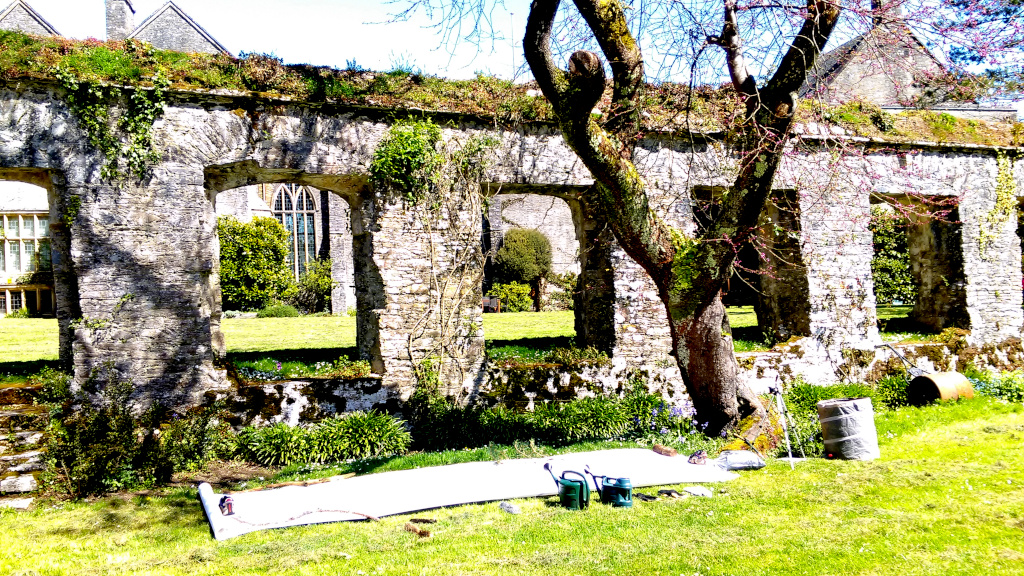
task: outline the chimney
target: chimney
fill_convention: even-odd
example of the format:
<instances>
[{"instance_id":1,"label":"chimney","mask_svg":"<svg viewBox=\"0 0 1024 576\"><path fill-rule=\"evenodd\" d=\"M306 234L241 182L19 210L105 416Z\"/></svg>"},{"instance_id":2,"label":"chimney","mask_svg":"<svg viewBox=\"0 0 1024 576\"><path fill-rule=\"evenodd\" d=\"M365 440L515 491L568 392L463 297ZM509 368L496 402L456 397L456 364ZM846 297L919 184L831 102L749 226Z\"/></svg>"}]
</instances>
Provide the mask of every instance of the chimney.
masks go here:
<instances>
[{"instance_id":1,"label":"chimney","mask_svg":"<svg viewBox=\"0 0 1024 576\"><path fill-rule=\"evenodd\" d=\"M124 40L134 29L134 15L135 11L130 0L105 0L106 6L106 22L107 40Z\"/></svg>"}]
</instances>

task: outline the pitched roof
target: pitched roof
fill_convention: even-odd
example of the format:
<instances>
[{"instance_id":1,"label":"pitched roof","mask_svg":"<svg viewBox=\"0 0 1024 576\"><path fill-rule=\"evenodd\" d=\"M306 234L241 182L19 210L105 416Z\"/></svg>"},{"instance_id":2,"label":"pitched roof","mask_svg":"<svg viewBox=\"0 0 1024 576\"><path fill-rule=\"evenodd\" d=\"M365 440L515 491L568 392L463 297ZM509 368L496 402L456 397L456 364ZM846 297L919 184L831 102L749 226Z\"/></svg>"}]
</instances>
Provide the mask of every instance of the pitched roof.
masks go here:
<instances>
[{"instance_id":1,"label":"pitched roof","mask_svg":"<svg viewBox=\"0 0 1024 576\"><path fill-rule=\"evenodd\" d=\"M56 36L61 35L52 25L41 16L23 0L16 0L0 12L0 22L20 8L23 11L42 28L49 34Z\"/></svg>"},{"instance_id":2,"label":"pitched roof","mask_svg":"<svg viewBox=\"0 0 1024 576\"><path fill-rule=\"evenodd\" d=\"M201 26L196 22L171 0L169 1L149 16L126 37L130 38L134 38L143 33L147 28L153 24L163 15L169 11L174 13L178 16L188 25L194 29L197 33L218 50L223 53L230 56L232 54Z\"/></svg>"},{"instance_id":3,"label":"pitched roof","mask_svg":"<svg viewBox=\"0 0 1024 576\"><path fill-rule=\"evenodd\" d=\"M800 97L819 90L830 85L835 80L846 65L860 52L871 49L874 41L877 45L877 35L899 33L904 34L908 37L939 67L945 71L946 66L931 52L917 34L901 20L893 22L875 25L871 30L857 36L834 49L825 53L820 56L812 69L808 70L808 75L799 92Z\"/></svg>"}]
</instances>

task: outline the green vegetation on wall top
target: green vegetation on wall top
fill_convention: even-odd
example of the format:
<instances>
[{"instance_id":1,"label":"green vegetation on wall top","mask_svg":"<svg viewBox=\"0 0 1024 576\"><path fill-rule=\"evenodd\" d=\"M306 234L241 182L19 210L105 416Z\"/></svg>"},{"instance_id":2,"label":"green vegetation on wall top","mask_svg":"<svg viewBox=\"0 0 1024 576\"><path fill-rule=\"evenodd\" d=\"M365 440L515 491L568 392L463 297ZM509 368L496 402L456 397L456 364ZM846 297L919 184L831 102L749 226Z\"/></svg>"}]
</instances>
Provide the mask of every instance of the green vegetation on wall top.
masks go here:
<instances>
[{"instance_id":1,"label":"green vegetation on wall top","mask_svg":"<svg viewBox=\"0 0 1024 576\"><path fill-rule=\"evenodd\" d=\"M62 38L29 36L18 32L0 31L0 81L19 79L55 80L54 70L61 69L84 81L136 86L153 86L158 70L176 90L232 90L313 102L332 102L349 105L426 110L477 115L495 119L504 124L553 120L552 109L533 84L522 84L482 75L470 80L449 80L426 75L405 67L386 72L368 72L351 62L346 70L308 65L286 65L274 55L242 54L240 59L220 54L183 53L154 49L133 41L70 40ZM843 109L805 101L798 112L798 122L837 123L855 134L897 141L944 141L1009 146L1014 145L1014 125L954 119L952 126L946 118L924 110L891 115L850 105ZM644 125L657 131L692 131L709 133L725 131L742 114L731 87L694 87L666 82L646 86L644 96ZM598 105L599 110L610 109L611 95L610 88Z\"/></svg>"}]
</instances>

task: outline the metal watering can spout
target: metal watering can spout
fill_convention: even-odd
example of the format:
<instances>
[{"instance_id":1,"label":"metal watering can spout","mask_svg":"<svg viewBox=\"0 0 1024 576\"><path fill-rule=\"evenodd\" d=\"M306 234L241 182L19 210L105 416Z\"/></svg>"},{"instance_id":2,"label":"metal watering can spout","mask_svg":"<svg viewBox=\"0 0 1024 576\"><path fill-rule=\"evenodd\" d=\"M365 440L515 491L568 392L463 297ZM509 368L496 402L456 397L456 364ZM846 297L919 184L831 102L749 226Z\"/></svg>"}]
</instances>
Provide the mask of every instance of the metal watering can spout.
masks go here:
<instances>
[{"instance_id":1,"label":"metal watering can spout","mask_svg":"<svg viewBox=\"0 0 1024 576\"><path fill-rule=\"evenodd\" d=\"M590 488L584 475L574 471L564 471L561 478L558 478L553 471L550 463L545 463L544 468L550 473L558 488L558 493L561 505L568 509L578 510L586 508L589 504L590 496ZM580 480L570 479L565 476L572 475L579 476Z\"/></svg>"}]
</instances>

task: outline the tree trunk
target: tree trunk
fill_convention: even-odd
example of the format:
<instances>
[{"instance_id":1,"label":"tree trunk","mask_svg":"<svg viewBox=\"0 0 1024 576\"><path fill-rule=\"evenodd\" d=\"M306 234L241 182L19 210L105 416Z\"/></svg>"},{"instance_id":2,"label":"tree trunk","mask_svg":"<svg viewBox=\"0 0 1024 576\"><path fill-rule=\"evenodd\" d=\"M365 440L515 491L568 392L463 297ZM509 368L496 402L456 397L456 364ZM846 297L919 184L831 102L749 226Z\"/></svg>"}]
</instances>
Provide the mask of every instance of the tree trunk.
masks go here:
<instances>
[{"instance_id":1,"label":"tree trunk","mask_svg":"<svg viewBox=\"0 0 1024 576\"><path fill-rule=\"evenodd\" d=\"M566 72L556 67L551 51L551 33L560 0L533 0L524 41L526 59L544 95L551 103L566 142L579 156L595 179L594 192L585 199L601 209L621 247L652 277L668 313L674 353L705 434L722 434L745 418L752 417L751 426L744 426L744 436L752 442L767 426L766 412L758 399L740 379L729 326L720 294L738 250L752 234L770 192L796 108L796 94L838 19L839 7L824 0L806 0L806 18L774 75L761 89L745 66L735 0L724 0L725 24L721 35L707 38L708 42L723 47L734 86L746 102L746 114L736 129L742 157L734 183L713 223L695 239L668 225L650 208L646 183L632 162L633 148L641 135L640 110L643 99L643 60L639 48L631 35L623 6L618 0L573 0L607 58L613 76L612 105L605 125L597 125L590 112L605 92L605 68L597 54L583 50L572 53Z\"/></svg>"},{"instance_id":2,"label":"tree trunk","mask_svg":"<svg viewBox=\"0 0 1024 576\"><path fill-rule=\"evenodd\" d=\"M698 416L698 427L709 436L721 435L742 419L753 416L757 419L751 429L745 432L748 441L753 442L762 429L756 423L767 423L766 414L755 394L739 379L738 366L734 355L732 334L725 308L720 297L716 296L712 301L697 311L694 316L670 321L673 349L677 355L683 378Z\"/></svg>"}]
</instances>

